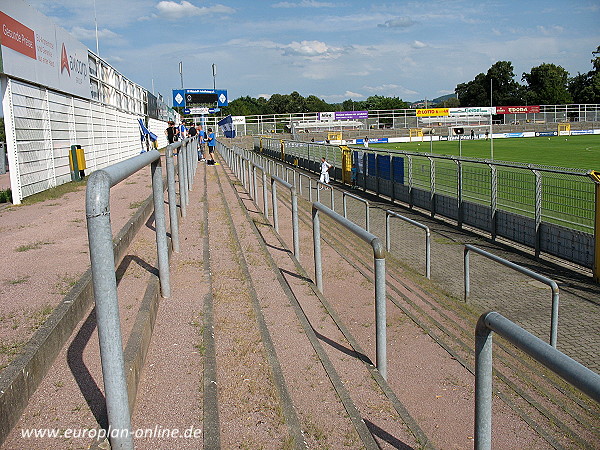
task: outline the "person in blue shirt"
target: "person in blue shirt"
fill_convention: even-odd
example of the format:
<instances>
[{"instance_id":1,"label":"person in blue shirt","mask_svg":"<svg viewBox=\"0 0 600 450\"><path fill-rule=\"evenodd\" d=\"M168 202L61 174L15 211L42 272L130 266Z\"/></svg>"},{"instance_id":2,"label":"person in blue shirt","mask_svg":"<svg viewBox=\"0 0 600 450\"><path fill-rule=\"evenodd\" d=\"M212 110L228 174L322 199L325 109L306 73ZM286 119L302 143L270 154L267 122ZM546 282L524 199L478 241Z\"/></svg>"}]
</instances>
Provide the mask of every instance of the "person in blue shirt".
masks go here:
<instances>
[{"instance_id":1,"label":"person in blue shirt","mask_svg":"<svg viewBox=\"0 0 600 450\"><path fill-rule=\"evenodd\" d=\"M208 135L206 139L208 147L209 155L210 159L214 165L214 152L216 144L215 134L214 133L212 129L213 128L208 128Z\"/></svg>"}]
</instances>

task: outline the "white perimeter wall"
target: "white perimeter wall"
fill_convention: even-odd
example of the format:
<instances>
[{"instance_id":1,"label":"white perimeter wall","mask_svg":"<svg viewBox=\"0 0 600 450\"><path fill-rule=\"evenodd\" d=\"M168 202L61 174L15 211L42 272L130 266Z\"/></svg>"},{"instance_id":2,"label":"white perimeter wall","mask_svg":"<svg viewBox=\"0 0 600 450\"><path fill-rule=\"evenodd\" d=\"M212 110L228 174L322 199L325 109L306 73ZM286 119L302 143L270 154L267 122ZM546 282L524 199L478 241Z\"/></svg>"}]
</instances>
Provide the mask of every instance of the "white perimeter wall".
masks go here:
<instances>
[{"instance_id":1,"label":"white perimeter wall","mask_svg":"<svg viewBox=\"0 0 600 450\"><path fill-rule=\"evenodd\" d=\"M87 167L85 174L89 175L92 171L106 167L140 153L142 149L138 121L139 116L96 102L85 100L2 76L3 106L13 203L20 204L23 198L70 181L69 152L71 145L77 144L84 148ZM166 123L153 125L162 128L159 132L152 130L166 142L164 134Z\"/></svg>"}]
</instances>

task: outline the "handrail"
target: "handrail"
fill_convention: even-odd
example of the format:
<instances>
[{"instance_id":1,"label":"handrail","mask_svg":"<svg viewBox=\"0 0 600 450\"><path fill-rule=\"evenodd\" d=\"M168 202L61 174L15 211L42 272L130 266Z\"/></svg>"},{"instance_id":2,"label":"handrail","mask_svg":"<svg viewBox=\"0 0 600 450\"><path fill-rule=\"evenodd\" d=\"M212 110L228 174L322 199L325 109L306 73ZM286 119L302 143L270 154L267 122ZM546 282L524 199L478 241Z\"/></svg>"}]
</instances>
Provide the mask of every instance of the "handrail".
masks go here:
<instances>
[{"instance_id":1,"label":"handrail","mask_svg":"<svg viewBox=\"0 0 600 450\"><path fill-rule=\"evenodd\" d=\"M363 240L372 246L374 257L375 289L376 327L376 365L383 378L387 380L386 331L386 285L385 262L385 253L382 245L380 239L331 209L316 201L312 206L314 252L315 274L316 284L319 291L323 292L320 221L319 212L322 212Z\"/></svg>"},{"instance_id":2,"label":"handrail","mask_svg":"<svg viewBox=\"0 0 600 450\"><path fill-rule=\"evenodd\" d=\"M425 225L390 210L386 210L386 249L389 253L391 245L390 221L390 217L395 217L400 219L408 223L418 227L422 229L426 232L426 278L430 279L431 272L430 268L431 264L431 235L429 227Z\"/></svg>"},{"instance_id":3,"label":"handrail","mask_svg":"<svg viewBox=\"0 0 600 450\"><path fill-rule=\"evenodd\" d=\"M165 217L163 180L160 159L161 155L156 149L94 172L90 175L86 190L86 215L93 286L95 300L103 377L106 397L107 411L110 427L121 431L111 438L112 448L133 449L133 442L131 434L131 423L123 354L114 259L112 228L110 220L110 189L118 183L147 165L151 165L155 223L160 284L163 297L170 297L169 266Z\"/></svg>"},{"instance_id":4,"label":"handrail","mask_svg":"<svg viewBox=\"0 0 600 450\"><path fill-rule=\"evenodd\" d=\"M266 170L261 166L253 163L249 163L252 165L253 174L254 192L254 199L256 200L257 195L256 190L257 185L256 178L256 171L257 169L261 170L262 174L263 194L263 213L268 220L268 195L267 180L266 182L267 175Z\"/></svg>"},{"instance_id":5,"label":"handrail","mask_svg":"<svg viewBox=\"0 0 600 450\"><path fill-rule=\"evenodd\" d=\"M600 376L591 370L546 343L496 312L487 312L480 316L475 329L475 414L474 441L476 450L491 450L492 410L492 383L493 375L492 340L493 332L497 333L514 345L596 401L600 403Z\"/></svg>"},{"instance_id":6,"label":"handrail","mask_svg":"<svg viewBox=\"0 0 600 450\"><path fill-rule=\"evenodd\" d=\"M503 265L546 284L551 287L552 295L551 333L550 340L550 345L555 348L557 344L558 313L559 307L559 288L556 282L542 275L490 253L469 244L465 244L464 255L464 295L466 300L470 293L470 271L469 252L472 251L486 257Z\"/></svg>"}]
</instances>

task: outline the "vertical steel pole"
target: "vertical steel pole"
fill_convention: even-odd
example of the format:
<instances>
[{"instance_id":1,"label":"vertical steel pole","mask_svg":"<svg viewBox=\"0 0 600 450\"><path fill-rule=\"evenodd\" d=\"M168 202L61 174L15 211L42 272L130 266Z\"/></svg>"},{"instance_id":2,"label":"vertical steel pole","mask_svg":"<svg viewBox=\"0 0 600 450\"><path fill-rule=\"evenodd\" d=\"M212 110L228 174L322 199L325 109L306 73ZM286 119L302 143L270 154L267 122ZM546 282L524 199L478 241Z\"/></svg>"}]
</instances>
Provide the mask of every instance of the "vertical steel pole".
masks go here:
<instances>
[{"instance_id":1,"label":"vertical steel pole","mask_svg":"<svg viewBox=\"0 0 600 450\"><path fill-rule=\"evenodd\" d=\"M315 273L315 277L317 288L323 294L322 267L321 253L320 230L320 223L319 214L318 210L313 207L312 211L313 221L313 234L314 256Z\"/></svg>"},{"instance_id":2,"label":"vertical steel pole","mask_svg":"<svg viewBox=\"0 0 600 450\"><path fill-rule=\"evenodd\" d=\"M491 450L492 423L492 371L493 367L492 358L492 331L485 325L485 316L481 316L477 323L475 341L476 346L475 353L475 413L474 444L476 450Z\"/></svg>"},{"instance_id":3,"label":"vertical steel pole","mask_svg":"<svg viewBox=\"0 0 600 450\"><path fill-rule=\"evenodd\" d=\"M557 343L558 318L559 308L559 289L555 282L551 287L552 289L552 305L551 326L551 330L550 345L556 349Z\"/></svg>"},{"instance_id":4,"label":"vertical steel pole","mask_svg":"<svg viewBox=\"0 0 600 450\"><path fill-rule=\"evenodd\" d=\"M431 234L429 228L427 228L426 231L426 278L429 279L431 278Z\"/></svg>"},{"instance_id":5,"label":"vertical steel pole","mask_svg":"<svg viewBox=\"0 0 600 450\"><path fill-rule=\"evenodd\" d=\"M174 252L178 253L180 251L179 234L179 219L177 211L175 176L173 154L173 150L171 147L167 147L165 157L167 174L168 192L169 214L172 247Z\"/></svg>"},{"instance_id":6,"label":"vertical steel pole","mask_svg":"<svg viewBox=\"0 0 600 450\"><path fill-rule=\"evenodd\" d=\"M300 257L299 229L298 210L298 197L295 186L291 189L292 201L292 217L293 235L293 239L294 255L298 261Z\"/></svg>"},{"instance_id":7,"label":"vertical steel pole","mask_svg":"<svg viewBox=\"0 0 600 450\"><path fill-rule=\"evenodd\" d=\"M159 275L162 297L169 298L171 294L170 283L168 248L166 230L166 226L164 202L164 193L163 182L160 158L153 162L151 166L155 223L155 229L157 248L157 258L159 269Z\"/></svg>"},{"instance_id":8,"label":"vertical steel pole","mask_svg":"<svg viewBox=\"0 0 600 450\"><path fill-rule=\"evenodd\" d=\"M466 246L464 249L464 296L465 302L468 298L470 293L470 279L469 268L470 270L469 263L469 250Z\"/></svg>"},{"instance_id":9,"label":"vertical steel pole","mask_svg":"<svg viewBox=\"0 0 600 450\"><path fill-rule=\"evenodd\" d=\"M347 218L347 205L346 192L344 191L342 191L343 212L343 217L346 218Z\"/></svg>"},{"instance_id":10,"label":"vertical steel pole","mask_svg":"<svg viewBox=\"0 0 600 450\"><path fill-rule=\"evenodd\" d=\"M268 218L269 216L268 203L268 188L265 169L263 167L262 169L262 173L263 195L263 205L265 218L269 219Z\"/></svg>"},{"instance_id":11,"label":"vertical steel pole","mask_svg":"<svg viewBox=\"0 0 600 450\"><path fill-rule=\"evenodd\" d=\"M386 211L385 229L386 241L386 249L389 253L391 247L390 240L390 214Z\"/></svg>"},{"instance_id":12,"label":"vertical steel pole","mask_svg":"<svg viewBox=\"0 0 600 450\"><path fill-rule=\"evenodd\" d=\"M271 178L272 196L272 204L273 220L274 228L276 232L279 232L278 219L278 211L277 192L277 188L275 179Z\"/></svg>"},{"instance_id":13,"label":"vertical steel pole","mask_svg":"<svg viewBox=\"0 0 600 450\"><path fill-rule=\"evenodd\" d=\"M182 154L180 148L177 155L177 163L179 183L180 203L182 217L185 218L187 214L187 200L186 202L187 196L185 176L185 169Z\"/></svg>"},{"instance_id":14,"label":"vertical steel pole","mask_svg":"<svg viewBox=\"0 0 600 450\"><path fill-rule=\"evenodd\" d=\"M386 308L386 283L385 258L374 258L375 272L375 298L376 320L376 365L382 377L387 381L387 351Z\"/></svg>"},{"instance_id":15,"label":"vertical steel pole","mask_svg":"<svg viewBox=\"0 0 600 450\"><path fill-rule=\"evenodd\" d=\"M97 190L87 189L86 194L86 214L93 283L103 377L109 427L120 431L110 439L112 449L133 449L133 444L127 387L125 372L118 302L112 234L109 201L111 182L109 175L101 171L96 171L89 177L88 186L94 185Z\"/></svg>"}]
</instances>

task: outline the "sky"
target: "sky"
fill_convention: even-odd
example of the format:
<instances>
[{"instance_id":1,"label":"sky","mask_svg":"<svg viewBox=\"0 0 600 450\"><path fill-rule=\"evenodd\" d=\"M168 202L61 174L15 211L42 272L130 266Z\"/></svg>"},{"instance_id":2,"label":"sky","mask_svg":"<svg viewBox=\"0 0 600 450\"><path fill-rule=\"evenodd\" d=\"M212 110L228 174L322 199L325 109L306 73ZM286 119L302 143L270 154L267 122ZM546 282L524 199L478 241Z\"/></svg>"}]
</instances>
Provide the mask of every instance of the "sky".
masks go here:
<instances>
[{"instance_id":1,"label":"sky","mask_svg":"<svg viewBox=\"0 0 600 450\"><path fill-rule=\"evenodd\" d=\"M410 102L452 94L457 84L470 81L479 73L484 73L497 61L512 61L517 81L521 81L522 74L543 63L559 64L573 76L590 71L592 53L600 43L600 0L489 0L473 1L451 0L412 1L226 0L26 0L30 5L50 18L95 52L97 30L99 55L126 77L172 103L172 89L181 89L180 60L183 68L183 86L187 89L227 89L229 100L245 96L255 97L298 92L303 96L314 95L332 104L349 99L360 101L374 95L397 97ZM212 72L213 63L217 70L215 79Z\"/></svg>"}]
</instances>

